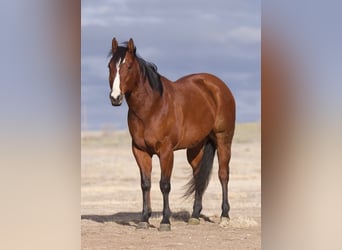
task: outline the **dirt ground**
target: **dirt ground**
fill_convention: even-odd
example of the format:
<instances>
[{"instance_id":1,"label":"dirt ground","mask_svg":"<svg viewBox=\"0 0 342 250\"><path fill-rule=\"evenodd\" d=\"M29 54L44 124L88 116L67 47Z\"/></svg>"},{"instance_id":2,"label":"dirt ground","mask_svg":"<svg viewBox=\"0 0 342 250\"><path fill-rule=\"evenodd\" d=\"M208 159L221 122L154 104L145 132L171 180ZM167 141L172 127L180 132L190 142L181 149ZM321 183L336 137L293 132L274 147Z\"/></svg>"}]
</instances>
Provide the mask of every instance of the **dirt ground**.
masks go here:
<instances>
[{"instance_id":1,"label":"dirt ground","mask_svg":"<svg viewBox=\"0 0 342 250\"><path fill-rule=\"evenodd\" d=\"M159 232L158 228L162 215L162 195L159 189L160 170L157 156L153 157L151 200L153 213L150 220L151 226L148 230L136 230L142 208L142 200L139 171L131 151L130 137L127 131L110 131L82 132L81 151L82 170L81 191L81 241L82 249L261 249L261 190L260 123L250 123L248 124L237 124L236 133L233 141L229 188L230 214L231 219L227 226L219 226L221 207L221 189L217 174L218 166L215 158L213 171L209 185L204 195L200 225L188 225L187 221L192 211L193 200L181 198L186 190L184 187L191 177L192 171L186 160L186 154L184 150L175 152L174 166L171 181L170 206L172 212L170 232Z\"/></svg>"}]
</instances>

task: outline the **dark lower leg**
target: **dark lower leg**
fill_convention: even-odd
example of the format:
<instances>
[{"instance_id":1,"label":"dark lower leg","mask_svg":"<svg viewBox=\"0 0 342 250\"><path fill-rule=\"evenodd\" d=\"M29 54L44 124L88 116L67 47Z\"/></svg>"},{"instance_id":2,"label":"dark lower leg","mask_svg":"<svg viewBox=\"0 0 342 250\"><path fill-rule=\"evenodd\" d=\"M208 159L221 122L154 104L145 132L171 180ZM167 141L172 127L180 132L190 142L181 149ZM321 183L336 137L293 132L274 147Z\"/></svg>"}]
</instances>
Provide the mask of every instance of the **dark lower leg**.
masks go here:
<instances>
[{"instance_id":1,"label":"dark lower leg","mask_svg":"<svg viewBox=\"0 0 342 250\"><path fill-rule=\"evenodd\" d=\"M228 217L229 219L229 214L230 206L228 200L228 187L227 189L228 180L226 179L220 179L221 184L222 188L222 212L221 217Z\"/></svg>"},{"instance_id":2,"label":"dark lower leg","mask_svg":"<svg viewBox=\"0 0 342 250\"><path fill-rule=\"evenodd\" d=\"M143 197L143 203L142 218L142 222L148 222L149 218L150 217L152 212L151 207L150 200L150 196L151 182L150 178L142 178L141 182L141 186Z\"/></svg>"},{"instance_id":3,"label":"dark lower leg","mask_svg":"<svg viewBox=\"0 0 342 250\"><path fill-rule=\"evenodd\" d=\"M163 217L161 223L162 224L170 224L170 220L169 220L171 212L170 213L169 202L169 195L171 188L170 184L170 180L163 180L163 178L160 182L160 189L163 195Z\"/></svg>"},{"instance_id":4,"label":"dark lower leg","mask_svg":"<svg viewBox=\"0 0 342 250\"><path fill-rule=\"evenodd\" d=\"M221 217L228 217L229 219L229 212L230 208L228 200L228 192L229 172L229 165L231 152L230 149L230 144L218 147L218 151L219 169L218 176L221 184L222 190L222 212Z\"/></svg>"},{"instance_id":5,"label":"dark lower leg","mask_svg":"<svg viewBox=\"0 0 342 250\"><path fill-rule=\"evenodd\" d=\"M132 151L138 164L140 170L141 184L142 195L143 201L142 215L141 219L143 223L144 222L148 223L148 220L151 215L150 193L151 185L151 181L152 159L152 155L147 152L141 150L135 146L134 141L132 144Z\"/></svg>"}]
</instances>

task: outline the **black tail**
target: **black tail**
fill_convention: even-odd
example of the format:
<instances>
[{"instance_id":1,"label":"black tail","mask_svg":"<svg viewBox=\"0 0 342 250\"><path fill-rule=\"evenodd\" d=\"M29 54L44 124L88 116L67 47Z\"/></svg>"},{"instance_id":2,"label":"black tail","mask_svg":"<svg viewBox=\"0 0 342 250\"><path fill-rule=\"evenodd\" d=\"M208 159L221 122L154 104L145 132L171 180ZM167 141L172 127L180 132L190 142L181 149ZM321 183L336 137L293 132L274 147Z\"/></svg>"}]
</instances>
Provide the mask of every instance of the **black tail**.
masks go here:
<instances>
[{"instance_id":1,"label":"black tail","mask_svg":"<svg viewBox=\"0 0 342 250\"><path fill-rule=\"evenodd\" d=\"M213 166L213 162L215 154L216 148L215 143L210 140L208 140L204 148L204 153L202 158L199 164L197 172L189 182L187 185L188 189L184 195L184 197L188 197L190 196L196 191L202 196L208 185L211 173Z\"/></svg>"}]
</instances>

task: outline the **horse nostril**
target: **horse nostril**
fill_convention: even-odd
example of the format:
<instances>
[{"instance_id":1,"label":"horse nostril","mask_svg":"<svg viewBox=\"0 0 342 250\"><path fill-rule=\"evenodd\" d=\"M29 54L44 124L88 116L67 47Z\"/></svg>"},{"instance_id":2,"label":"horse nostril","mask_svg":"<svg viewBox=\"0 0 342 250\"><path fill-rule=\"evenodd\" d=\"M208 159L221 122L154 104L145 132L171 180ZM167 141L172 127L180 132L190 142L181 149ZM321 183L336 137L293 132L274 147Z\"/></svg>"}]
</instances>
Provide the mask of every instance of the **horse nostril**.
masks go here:
<instances>
[{"instance_id":1,"label":"horse nostril","mask_svg":"<svg viewBox=\"0 0 342 250\"><path fill-rule=\"evenodd\" d=\"M112 104L115 102L115 99L111 94L110 92L109 97Z\"/></svg>"},{"instance_id":2,"label":"horse nostril","mask_svg":"<svg viewBox=\"0 0 342 250\"><path fill-rule=\"evenodd\" d=\"M119 95L115 97L112 96L112 94L111 92L109 96L110 98L111 104L114 106L120 106L122 102L123 98L123 95Z\"/></svg>"}]
</instances>

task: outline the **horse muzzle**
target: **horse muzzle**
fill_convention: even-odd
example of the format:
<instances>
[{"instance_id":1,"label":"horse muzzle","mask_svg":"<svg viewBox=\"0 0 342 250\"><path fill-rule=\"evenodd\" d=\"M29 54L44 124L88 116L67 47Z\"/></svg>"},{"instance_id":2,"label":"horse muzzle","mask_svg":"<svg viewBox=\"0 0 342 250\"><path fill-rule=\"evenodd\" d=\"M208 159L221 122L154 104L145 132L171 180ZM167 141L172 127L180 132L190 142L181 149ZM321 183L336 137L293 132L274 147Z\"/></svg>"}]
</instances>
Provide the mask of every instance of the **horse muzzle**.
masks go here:
<instances>
[{"instance_id":1,"label":"horse muzzle","mask_svg":"<svg viewBox=\"0 0 342 250\"><path fill-rule=\"evenodd\" d=\"M113 106L120 106L122 103L123 99L123 95L122 94L118 95L115 99L111 94L109 95L111 103Z\"/></svg>"}]
</instances>

